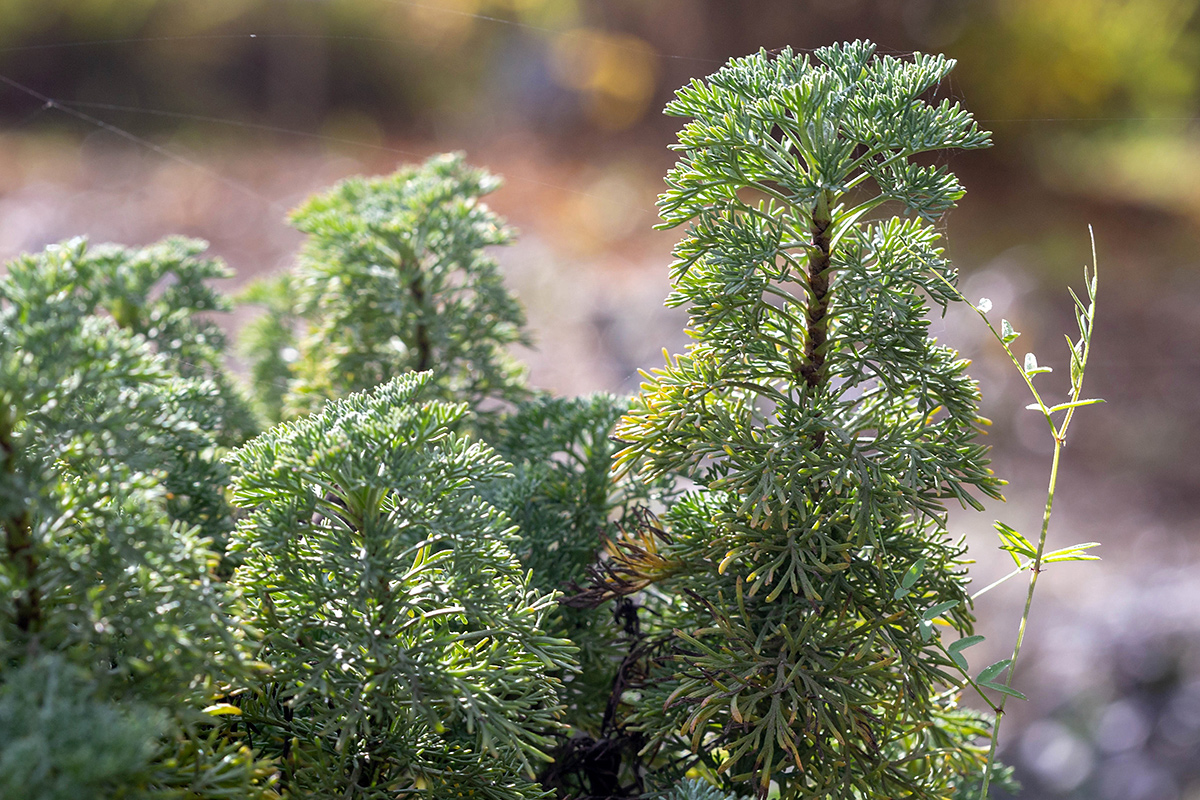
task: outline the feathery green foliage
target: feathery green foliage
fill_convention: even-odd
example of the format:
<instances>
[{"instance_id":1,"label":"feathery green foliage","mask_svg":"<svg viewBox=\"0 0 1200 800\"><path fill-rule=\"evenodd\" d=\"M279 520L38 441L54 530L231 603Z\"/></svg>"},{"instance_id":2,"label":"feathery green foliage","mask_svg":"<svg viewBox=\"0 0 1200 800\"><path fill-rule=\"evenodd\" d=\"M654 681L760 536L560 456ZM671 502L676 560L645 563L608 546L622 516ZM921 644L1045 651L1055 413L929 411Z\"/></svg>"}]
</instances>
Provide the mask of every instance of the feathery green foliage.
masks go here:
<instances>
[{"instance_id":1,"label":"feathery green foliage","mask_svg":"<svg viewBox=\"0 0 1200 800\"><path fill-rule=\"evenodd\" d=\"M15 797L99 796L170 797L189 786L196 798L257 797L264 768L241 743L216 734L215 721L199 712L249 672L244 626L229 613L232 601L213 574L217 559L203 533L221 518L215 459L217 436L196 423L234 407L209 378L179 376L172 356L153 353L149 338L118 326L118 320L93 313L107 302L144 298L147 286L120 286L115 278L132 265L144 264L145 254L106 248L92 255L83 241L74 241L14 262L0 282L0 515L4 536L0 575L0 794ZM164 350L186 350L188 301L175 295L155 306L177 331Z\"/></svg>"},{"instance_id":2,"label":"feathery green foliage","mask_svg":"<svg viewBox=\"0 0 1200 800\"><path fill-rule=\"evenodd\" d=\"M618 537L621 529L630 526L637 510L661 498L666 485L646 485L634 480L615 480L610 466L619 445L609 437L613 427L628 407L628 401L604 394L568 399L540 395L517 404L512 413L488 422L483 435L513 466L513 476L488 487L488 496L507 513L518 529L514 550L538 588L577 594L606 543ZM568 601L560 605L548 623L556 633L570 639L578 648L579 671L563 675L567 722L576 733L599 742L608 732L606 715L620 667L636 641L638 630L632 604L603 612Z\"/></svg>"},{"instance_id":3,"label":"feathery green foliage","mask_svg":"<svg viewBox=\"0 0 1200 800\"><path fill-rule=\"evenodd\" d=\"M264 346L255 353L260 372L259 395L268 406L280 378L291 378L285 404L294 411L311 411L329 398L375 386L411 370L434 370L434 386L443 398L478 406L484 399L515 400L524 395L520 369L505 350L510 344L525 343L523 311L505 287L494 260L484 253L485 247L508 244L514 233L480 200L501 184L487 172L467 166L459 154L447 154L378 179L351 178L308 201L291 215L293 225L309 236L297 272L275 288L252 295L276 311L255 331ZM297 322L305 329L293 346L295 361L284 370L277 360Z\"/></svg>"},{"instance_id":4,"label":"feathery green foliage","mask_svg":"<svg viewBox=\"0 0 1200 800\"><path fill-rule=\"evenodd\" d=\"M263 433L222 365L224 338L207 315L229 306L206 282L228 275L196 242L175 239L137 250L72 241L10 264L0 294L0 794L42 798L481 797L503 800L594 798L982 798L993 766L992 717L958 707L963 686L1020 697L1000 676L1019 653L970 679L965 650L975 643L963 545L946 534L946 500L972 507L1001 494L978 436L978 391L957 354L928 336L930 309L962 300L933 223L964 194L955 177L926 154L987 146L989 138L957 104L928 100L954 64L941 56L880 57L859 41L802 55L757 53L681 89L667 112L687 119L660 207L665 227L683 226L668 305L689 306L691 347L648 376L634 404L606 395L567 399L531 392L506 348L527 342L522 313L485 248L508 243L513 233L480 201L499 181L450 154L378 179L352 178L305 203L291 218L309 237L296 272L253 287L245 298L268 309L244 336L257 415L278 424ZM1093 324L1095 285L1091 278L1072 351L1071 401L1049 407L1033 387L1036 358L1021 368L1059 447L1080 395ZM1050 502L1037 546L1005 525L997 528L1020 568L1046 561L1086 558L1086 544L1044 554Z\"/></svg>"},{"instance_id":5,"label":"feathery green foliage","mask_svg":"<svg viewBox=\"0 0 1200 800\"><path fill-rule=\"evenodd\" d=\"M543 759L558 717L557 687L546 670L571 664L569 643L545 635L541 625L554 597L531 589L509 548L515 534L504 515L479 497L484 485L506 478L506 465L490 448L453 431L467 409L420 396L431 383L428 372L400 377L367 393L329 402L321 412L274 428L235 453L234 502L251 510L234 537L233 549L243 558L233 582L247 594L253 624L265 633L263 657L274 666L273 685L242 711L242 721L281 763L281 784L300 796L323 795L352 786L359 798L392 797L399 791L422 790L428 798L454 796L452 789L498 798L540 796L534 787L511 782L522 770L533 777L531 759ZM453 765L475 764L466 774Z\"/></svg>"},{"instance_id":6,"label":"feathery green foliage","mask_svg":"<svg viewBox=\"0 0 1200 800\"><path fill-rule=\"evenodd\" d=\"M512 479L496 485L505 508L524 533L517 552L543 589L560 589L571 581L583 581L606 535L616 532L618 521L609 519L614 512L623 512L632 502L618 493L632 491L636 487L615 485L611 476L612 457L619 447L608 438L614 425L627 408L626 402L608 394L577 398L537 397L522 403L484 434L504 457L519 464ZM591 531L590 537L570 538L568 531Z\"/></svg>"},{"instance_id":7,"label":"feathery green foliage","mask_svg":"<svg viewBox=\"0 0 1200 800\"><path fill-rule=\"evenodd\" d=\"M625 579L652 578L655 591L674 599L665 609L670 645L651 662L633 721L663 750L687 750L737 784L752 779L762 797L773 783L785 797L943 797L965 789L982 775L989 724L985 717L956 709L956 662L931 633L935 616L964 636L972 634L963 547L945 534L944 499L980 508L972 492L1000 497L982 445L976 444L978 391L957 354L928 336L928 300L945 308L955 276L930 222L964 194L953 174L912 160L925 151L986 146L989 138L957 104L925 100L954 64L941 56L877 57L868 42L819 49L812 58L791 52L736 59L706 80L681 88L667 113L691 119L679 134L681 155L659 204L665 227L688 224L672 270L674 290L667 304L690 306L691 347L651 374L616 435L628 443L617 463L649 477L677 472L697 487L667 511L661 526L630 535L622 565ZM889 202L915 214L910 219L868 217ZM644 564L644 542L659 537L657 563Z\"/></svg>"},{"instance_id":8,"label":"feathery green foliage","mask_svg":"<svg viewBox=\"0 0 1200 800\"><path fill-rule=\"evenodd\" d=\"M529 392L505 348L529 341L520 307L504 287L494 262L482 248L510 243L513 232L479 201L500 184L493 176L465 165L460 155L443 155L379 179L351 179L305 203L291 218L309 236L297 272L254 285L243 299L266 307L268 312L248 328L244 342L252 363L252 377L263 413L274 420L412 369L430 370L426 394L468 403L472 413L460 426L493 445L512 466L513 476L480 489L518 528L509 543L536 587L544 591L561 590L586 580L588 567L625 517L656 490L631 481L613 482L610 459L618 448L608 437L628 403L607 395L568 399ZM561 606L545 623L556 635L567 636L580 648L581 672L560 667L555 675L564 681L567 724L598 738L617 668L629 651L628 634L612 614Z\"/></svg>"}]
</instances>

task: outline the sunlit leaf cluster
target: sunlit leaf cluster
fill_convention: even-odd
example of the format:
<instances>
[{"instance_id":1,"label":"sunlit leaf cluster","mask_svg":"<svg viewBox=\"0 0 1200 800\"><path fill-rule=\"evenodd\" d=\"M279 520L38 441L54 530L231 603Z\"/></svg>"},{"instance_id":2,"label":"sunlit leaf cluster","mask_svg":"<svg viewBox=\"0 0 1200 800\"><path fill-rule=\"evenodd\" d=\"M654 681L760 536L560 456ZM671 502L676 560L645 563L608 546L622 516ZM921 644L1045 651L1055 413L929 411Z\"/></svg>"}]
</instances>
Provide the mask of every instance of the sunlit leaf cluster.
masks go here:
<instances>
[{"instance_id":1,"label":"sunlit leaf cluster","mask_svg":"<svg viewBox=\"0 0 1200 800\"><path fill-rule=\"evenodd\" d=\"M543 619L553 605L553 595L533 590L509 547L516 533L502 513L479 496L483 485L506 478L507 465L488 447L454 431L467 409L419 396L430 382L429 374L410 374L365 393L330 402L318 413L276 427L233 454L233 501L251 512L235 533L232 548L242 559L232 583L246 594L253 624L265 632L262 657L274 666L272 703L243 707L241 721L284 765L280 780L295 793L321 792L346 782L363 787L361 797L386 797L439 780L447 758L487 759L533 778L531 759L544 759L559 714L557 687L545 672L571 662L569 643L544 634ZM477 792L489 787L496 776L484 770L473 778L458 777Z\"/></svg>"}]
</instances>

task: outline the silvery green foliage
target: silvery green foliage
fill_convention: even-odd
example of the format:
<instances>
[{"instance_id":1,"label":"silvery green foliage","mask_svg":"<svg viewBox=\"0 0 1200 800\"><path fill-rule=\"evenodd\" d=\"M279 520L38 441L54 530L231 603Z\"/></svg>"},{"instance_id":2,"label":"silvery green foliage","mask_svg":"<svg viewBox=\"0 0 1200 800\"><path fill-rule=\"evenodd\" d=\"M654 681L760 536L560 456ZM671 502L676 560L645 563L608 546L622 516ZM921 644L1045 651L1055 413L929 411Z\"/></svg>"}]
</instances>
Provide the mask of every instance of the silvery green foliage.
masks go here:
<instances>
[{"instance_id":1,"label":"silvery green foliage","mask_svg":"<svg viewBox=\"0 0 1200 800\"><path fill-rule=\"evenodd\" d=\"M470 413L455 427L490 444L512 465L509 477L480 484L481 496L508 516L518 530L507 541L535 587L544 592L569 589L585 579L590 563L635 505L649 500L651 491L636 481L614 482L610 459L618 447L608 436L628 402L605 395L567 399L528 391L505 351L510 344L527 341L521 312L483 248L510 242L511 231L478 201L499 182L449 154L377 179L353 178L305 203L292 219L311 236L296 271L253 286L242 299L266 307L266 313L246 329L244 342L261 411L270 419L285 419L385 377L428 366L430 374L422 395L467 402ZM561 664L551 674L563 682L564 727L555 730L557 753L579 734L602 738L615 674L634 644L627 629L632 619L615 619L612 611L552 606L544 626L554 635L570 638L579 649L580 670Z\"/></svg>"},{"instance_id":2,"label":"silvery green foliage","mask_svg":"<svg viewBox=\"0 0 1200 800\"><path fill-rule=\"evenodd\" d=\"M688 119L679 136L680 159L659 202L665 227L688 226L676 253L669 304L689 306L692 345L650 376L616 434L629 444L617 461L647 477L682 473L697 484L660 522L629 534L608 583L615 594L649 583L651 594L666 597L662 652L651 659L631 720L663 754L689 752L727 781L765 796L773 783L785 798L943 797L968 790L982 772L989 718L957 709L958 667L938 644L929 620L938 615L959 635L972 633L963 545L947 538L944 500L980 507L972 492L1000 497L978 433L978 391L957 354L928 336L928 303L947 306L956 274L937 245L936 218L964 194L952 173L913 158L928 151L988 146L988 136L957 103L926 100L954 66L942 56L878 57L868 42L821 48L811 57L786 50L734 60L714 75L680 89L667 112ZM906 219L872 212L890 207L914 214Z\"/></svg>"},{"instance_id":3,"label":"silvery green foliage","mask_svg":"<svg viewBox=\"0 0 1200 800\"><path fill-rule=\"evenodd\" d=\"M278 423L288 412L287 399L293 377L293 365L300 357L298 337L299 321L295 315L297 306L296 283L291 272L272 277L252 282L238 297L239 302L259 307L259 313L242 328L236 348L249 364L249 382L254 403L260 416L270 424Z\"/></svg>"},{"instance_id":4,"label":"silvery green foliage","mask_svg":"<svg viewBox=\"0 0 1200 800\"><path fill-rule=\"evenodd\" d=\"M251 622L264 633L263 658L275 666L271 681L241 703L247 734L281 764L280 785L297 796L393 797L403 790L439 798L471 795L523 799L542 795L528 780L559 727L559 682L549 675L572 665L571 645L544 633L544 618L554 604L552 595L533 589L509 547L517 541L509 519L480 496L488 485L507 478L509 468L492 449L457 432L467 408L427 397L435 383L430 373L408 373L368 392L330 401L319 413L276 426L234 453L233 501L249 511L235 533L233 549L243 561L233 578L250 603Z\"/></svg>"},{"instance_id":5,"label":"silvery green foliage","mask_svg":"<svg viewBox=\"0 0 1200 800\"><path fill-rule=\"evenodd\" d=\"M219 460L255 426L220 368L221 334L201 315L227 306L204 282L226 274L196 243L177 239L137 251L72 242L13 263L0 291L0 795L39 797L355 797L543 797L532 779L551 750L561 758L538 776L559 794L709 800L777 790L783 798L975 797L990 719L956 707L967 638L941 648L932 621L971 633L961 545L946 540L943 501L999 495L976 437L978 392L955 353L927 337L928 306L957 300L932 221L963 194L950 172L912 161L919 152L988 144L966 111L923 99L953 65L941 57L876 58L868 43L742 59L680 91L669 112L689 118L661 206L666 226L685 225L669 303L691 306L693 346L653 375L620 426L620 463L642 479L613 480L609 429L626 404L604 396L566 401L528 393L504 348L525 339L522 314L484 250L512 234L480 201L498 181L448 155L379 179L351 179L306 203L292 219L310 237L298 272L254 291L270 312L248 334L258 406L269 420L294 417ZM232 520L223 498L230 469L242 520L234 538L235 581L221 585L209 540L223 542ZM257 630L269 674L254 673L244 639ZM560 608L551 590L587 575L594 581ZM911 213L908 219L872 214L888 202ZM588 566L607 537L607 557Z\"/></svg>"},{"instance_id":6,"label":"silvery green foliage","mask_svg":"<svg viewBox=\"0 0 1200 800\"><path fill-rule=\"evenodd\" d=\"M496 486L498 497L523 534L515 550L541 589L561 589L573 581L581 582L606 537L615 533L620 519L611 519L633 502L627 495L638 488L613 482L611 469L612 458L619 446L608 438L613 427L628 407L627 400L604 394L576 398L536 397L520 403L510 412L485 428L483 435L508 460L516 463L513 477ZM573 536L573 530L590 534Z\"/></svg>"},{"instance_id":7,"label":"silvery green foliage","mask_svg":"<svg viewBox=\"0 0 1200 800\"><path fill-rule=\"evenodd\" d=\"M220 260L203 257L208 244L200 240L172 237L145 247L128 248L112 244L91 245L84 239L73 240L58 247L72 254L81 279L72 293L80 308L110 315L120 328L144 337L156 352L166 357L172 371L185 378L206 379L214 383L213 411L204 428L212 432L221 446L235 446L257 431L257 425L247 403L224 370L225 334L211 315L232 310L232 302L210 285L211 280L231 278L233 274ZM45 269L46 255L22 258L12 269Z\"/></svg>"},{"instance_id":8,"label":"silvery green foliage","mask_svg":"<svg viewBox=\"0 0 1200 800\"><path fill-rule=\"evenodd\" d=\"M140 249L108 244L95 246L80 238L47 248L43 253L23 256L8 265L5 293L12 304L12 335L32 336L31 325L49 325L43 334L56 340L35 352L45 375L53 375L57 359L64 356L69 364L85 363L86 354L64 355L57 349L80 342L79 324L97 327L89 336L106 337L111 322L130 340L140 339L160 356L157 397L174 421L169 432L159 431L150 441L148 429L131 431L136 440L120 457L136 471L161 473L170 518L198 527L220 552L232 522L220 489L227 479L227 471L220 462L220 449L239 444L258 427L249 406L222 366L225 336L208 314L230 310L231 304L206 283L212 279L230 277L230 271L217 261L203 258L204 242L173 238ZM105 384L90 377L80 377L80 386L63 397L87 397L93 387ZM64 415L65 422L74 425L81 421Z\"/></svg>"},{"instance_id":9,"label":"silvery green foliage","mask_svg":"<svg viewBox=\"0 0 1200 800\"><path fill-rule=\"evenodd\" d=\"M113 797L133 785L149 783L159 742L167 726L163 713L155 707L98 698L87 673L56 656L43 656L6 671L0 687L0 796L32 798L39 800L78 800L83 797Z\"/></svg>"},{"instance_id":10,"label":"silvery green foliage","mask_svg":"<svg viewBox=\"0 0 1200 800\"><path fill-rule=\"evenodd\" d=\"M262 765L200 712L248 670L242 625L226 612L230 598L212 575L217 560L199 526L213 521L191 505L171 506L170 485L209 498L217 440L195 423L220 406L220 388L207 378L180 376L169 353L155 353L147 337L121 327L117 319L95 313L108 300L138 296L112 287L110 280L128 254L115 250L94 258L80 240L11 262L0 284L0 581L0 747L0 794L7 796L99 796L104 786L132 797L169 796L181 786L194 786L197 798L261 795ZM102 742L102 727L112 724L111 740ZM95 738L91 749L78 750L86 736Z\"/></svg>"},{"instance_id":11,"label":"silvery green foliage","mask_svg":"<svg viewBox=\"0 0 1200 800\"><path fill-rule=\"evenodd\" d=\"M686 779L681 781L663 796L663 800L738 800L738 796L721 790L706 782L694 779Z\"/></svg>"},{"instance_id":12,"label":"silvery green foliage","mask_svg":"<svg viewBox=\"0 0 1200 800\"><path fill-rule=\"evenodd\" d=\"M283 402L294 410L311 410L328 398L372 387L411 370L433 370L432 390L447 399L479 405L484 399L513 400L524 395L520 369L505 351L510 344L525 343L523 310L504 286L496 264L484 248L510 243L513 233L481 200L501 183L485 171L467 166L459 154L446 154L381 178L349 178L326 193L314 196L292 214L291 223L309 236L295 274L273 289L260 290L252 299L276 308L258 327L254 361L261 366L260 397L271 394L283 379L291 390ZM294 350L294 364L278 364L280 351ZM294 306L277 301L294 297Z\"/></svg>"}]
</instances>

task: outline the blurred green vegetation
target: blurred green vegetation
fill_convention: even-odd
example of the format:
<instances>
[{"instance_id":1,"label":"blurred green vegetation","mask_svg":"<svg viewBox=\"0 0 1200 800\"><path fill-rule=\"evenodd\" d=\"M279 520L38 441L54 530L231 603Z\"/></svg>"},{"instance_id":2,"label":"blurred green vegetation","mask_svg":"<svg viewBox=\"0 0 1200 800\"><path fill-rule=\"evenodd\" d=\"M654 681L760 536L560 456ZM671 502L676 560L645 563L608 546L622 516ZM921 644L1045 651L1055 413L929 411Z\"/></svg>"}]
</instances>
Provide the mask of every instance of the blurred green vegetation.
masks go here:
<instances>
[{"instance_id":1,"label":"blurred green vegetation","mask_svg":"<svg viewBox=\"0 0 1200 800\"><path fill-rule=\"evenodd\" d=\"M1009 0L993 4L971 21L970 29L955 46L964 55L962 72L992 113L1005 117L1108 117L1116 115L1155 117L1189 114L1195 109L1200 62L1195 21L1196 0Z\"/></svg>"},{"instance_id":2,"label":"blurred green vegetation","mask_svg":"<svg viewBox=\"0 0 1200 800\"><path fill-rule=\"evenodd\" d=\"M971 19L950 50L960 56L963 91L981 118L997 131L997 139L1020 156L1019 160L1051 187L1087 199L1119 203L1200 221L1200 196L1194 188L1200 175L1195 114L1200 103L1200 30L1197 0L1009 0L990 4Z\"/></svg>"},{"instance_id":3,"label":"blurred green vegetation","mask_svg":"<svg viewBox=\"0 0 1200 800\"><path fill-rule=\"evenodd\" d=\"M0 0L0 61L12 77L29 79L56 97L77 101L132 102L184 112L215 112L306 127L379 124L419 132L428 121L460 118L497 79L521 84L531 77L534 86L512 86L517 92L561 89L579 97L584 119L604 127L628 127L648 112L656 83L657 51L638 35L587 26L583 4L570 0L334 0L325 3L300 0L48 0ZM519 50L531 47L542 52L535 63L527 63Z\"/></svg>"},{"instance_id":4,"label":"blurred green vegetation","mask_svg":"<svg viewBox=\"0 0 1200 800\"><path fill-rule=\"evenodd\" d=\"M563 150L587 151L618 131L664 139L670 126L657 115L672 86L708 72L728 56L786 45L809 49L836 40L870 36L891 51L938 50L962 61L947 92L959 96L998 132L999 150L985 159L1027 172L1055 191L1132 203L1194 219L1200 212L1193 117L1200 99L1200 29L1197 0L761 0L751 8L718 0L90 0L0 0L0 73L62 101L105 105L105 119L137 132L200 126L208 137L217 133L212 124L149 112L201 115L374 142L392 135L435 137L449 130L525 130ZM37 108L34 99L6 89L0 93L0 120L15 123Z\"/></svg>"}]
</instances>

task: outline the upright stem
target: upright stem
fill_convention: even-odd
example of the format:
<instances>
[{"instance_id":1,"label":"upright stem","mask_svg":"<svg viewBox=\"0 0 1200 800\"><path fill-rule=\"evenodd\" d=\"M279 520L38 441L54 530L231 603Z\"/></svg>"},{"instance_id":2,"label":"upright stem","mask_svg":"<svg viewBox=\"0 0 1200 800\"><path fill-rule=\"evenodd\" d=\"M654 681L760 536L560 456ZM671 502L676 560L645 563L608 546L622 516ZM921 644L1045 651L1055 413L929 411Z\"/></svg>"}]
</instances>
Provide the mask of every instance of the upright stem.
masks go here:
<instances>
[{"instance_id":1,"label":"upright stem","mask_svg":"<svg viewBox=\"0 0 1200 800\"><path fill-rule=\"evenodd\" d=\"M24 633L34 634L41 628L41 617L40 592L36 583L38 564L32 536L32 518L27 505L22 505L18 511L0 520L5 534L5 544L8 556L17 569L18 585L23 587L15 601L15 624ZM3 460L3 474L9 486L16 485L16 450L13 438L13 408L6 403L0 414L0 456Z\"/></svg>"},{"instance_id":2,"label":"upright stem","mask_svg":"<svg viewBox=\"0 0 1200 800\"><path fill-rule=\"evenodd\" d=\"M804 349L804 363L801 367L801 373L810 388L816 388L822 379L828 330L828 313L832 232L832 207L835 200L831 192L823 192L818 199L812 215L810 255L808 261L809 300L807 318L807 337Z\"/></svg>"},{"instance_id":3,"label":"upright stem","mask_svg":"<svg viewBox=\"0 0 1200 800\"><path fill-rule=\"evenodd\" d=\"M808 262L808 276L807 335L804 347L804 357L800 372L808 387L815 390L824 378L825 353L828 331L828 316L832 238L832 208L836 200L831 192L823 192L819 197L812 214L810 234L811 238ZM821 449L825 440L825 430L817 430L814 439L814 449Z\"/></svg>"},{"instance_id":4,"label":"upright stem","mask_svg":"<svg viewBox=\"0 0 1200 800\"><path fill-rule=\"evenodd\" d=\"M432 346L427 325L424 319L426 295L419 273L410 282L410 291L413 297L417 315L417 322L415 336L416 341L417 359L415 370L419 372L429 369L432 356Z\"/></svg>"},{"instance_id":5,"label":"upright stem","mask_svg":"<svg viewBox=\"0 0 1200 800\"><path fill-rule=\"evenodd\" d=\"M1049 410L1034 387L1030 375L1021 367L1008 343L993 327L982 310L976 308L989 329L1021 372L1048 424L1053 436L1054 448L1042 524L1023 611L1005 685L1012 687L1027 625L1035 589L1042 567L1045 546L1053 505L1061 453L1066 441L1066 435L1078 406L1068 408L1060 425L1055 426ZM1093 271L1090 276L1084 269L1089 304L1086 308L1075 298L1081 338L1078 343L1068 342L1072 350L1071 401L1078 402L1082 399L1082 391L1095 323L1097 270L1098 266L1094 233L1089 225L1092 248ZM986 800L994 765L999 733L1008 695L1003 695L995 708L996 719L991 738L981 797ZM1076 354L1079 342L1084 345L1076 363Z\"/></svg>"},{"instance_id":6,"label":"upright stem","mask_svg":"<svg viewBox=\"0 0 1200 800\"><path fill-rule=\"evenodd\" d=\"M1064 441L1060 436L1056 436L1046 500L1040 534L1034 561L1030 568L1031 572L1023 613L1021 618L1005 685L1012 687L1027 625L1037 581L1042 569L1042 562L1052 510L1061 452ZM998 704L995 708L996 718L992 733L987 765L980 797L986 799L995 762L995 756L1000 730L1008 695L1002 695Z\"/></svg>"}]
</instances>

